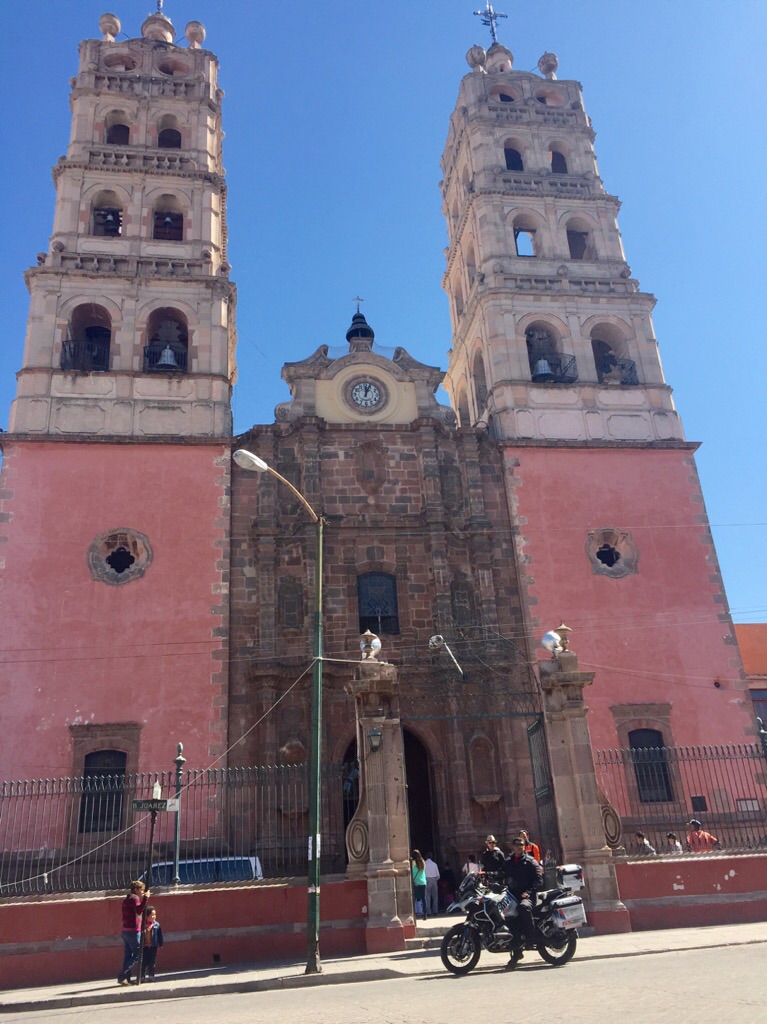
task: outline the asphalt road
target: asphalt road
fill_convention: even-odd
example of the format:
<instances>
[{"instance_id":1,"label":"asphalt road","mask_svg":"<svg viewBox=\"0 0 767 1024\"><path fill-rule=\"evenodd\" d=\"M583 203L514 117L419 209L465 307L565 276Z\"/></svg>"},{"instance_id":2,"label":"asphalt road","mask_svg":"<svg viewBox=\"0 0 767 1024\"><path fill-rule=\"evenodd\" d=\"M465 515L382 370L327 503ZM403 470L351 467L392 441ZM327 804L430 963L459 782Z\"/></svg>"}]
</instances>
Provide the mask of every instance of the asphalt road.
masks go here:
<instances>
[{"instance_id":1,"label":"asphalt road","mask_svg":"<svg viewBox=\"0 0 767 1024\"><path fill-rule=\"evenodd\" d=\"M522 1022L530 1024L611 1024L628 1019L643 1024L700 1024L701 1020L727 1024L761 1024L767 1020L767 972L764 967L764 945L653 954L596 961L574 961L560 969L548 968L533 954L512 974L501 969L503 959L484 954L477 971L462 979L446 974L435 977L325 986L250 994L229 994L95 1007L27 1013L0 1014L0 1023L31 1022L50 1024L231 1024L388 1024L457 1024Z\"/></svg>"}]
</instances>

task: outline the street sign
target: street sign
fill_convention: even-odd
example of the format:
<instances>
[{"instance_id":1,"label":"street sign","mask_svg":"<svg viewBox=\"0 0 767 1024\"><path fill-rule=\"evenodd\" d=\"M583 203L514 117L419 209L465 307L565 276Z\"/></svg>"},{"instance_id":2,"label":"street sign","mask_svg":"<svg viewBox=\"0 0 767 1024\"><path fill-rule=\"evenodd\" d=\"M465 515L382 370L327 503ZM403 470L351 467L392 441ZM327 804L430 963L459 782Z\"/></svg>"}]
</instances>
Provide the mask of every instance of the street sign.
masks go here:
<instances>
[{"instance_id":1,"label":"street sign","mask_svg":"<svg viewBox=\"0 0 767 1024\"><path fill-rule=\"evenodd\" d=\"M169 801L165 799L150 799L140 800L132 800L132 807L133 811L154 812L167 811Z\"/></svg>"}]
</instances>

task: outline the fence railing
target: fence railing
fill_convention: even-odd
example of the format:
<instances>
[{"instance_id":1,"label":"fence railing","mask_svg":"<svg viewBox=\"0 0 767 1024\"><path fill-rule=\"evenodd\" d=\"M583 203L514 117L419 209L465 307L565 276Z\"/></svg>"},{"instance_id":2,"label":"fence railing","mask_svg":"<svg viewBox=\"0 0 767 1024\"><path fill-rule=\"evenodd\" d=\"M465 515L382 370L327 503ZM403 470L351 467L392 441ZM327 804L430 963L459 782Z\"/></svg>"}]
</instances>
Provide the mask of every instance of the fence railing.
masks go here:
<instances>
[{"instance_id":1,"label":"fence railing","mask_svg":"<svg viewBox=\"0 0 767 1024\"><path fill-rule=\"evenodd\" d=\"M157 813L151 853L149 847L151 813L132 810L133 800L151 799L156 782L160 782L163 798L176 796L175 772L131 775L119 774L2 783L0 787L0 896L123 888L153 867L153 884L170 884L173 875L176 811ZM308 773L305 765L183 771L179 816L181 881L203 883L306 875L307 868ZM344 870L346 861L344 832L355 806L357 770L355 764L322 766L322 832L321 869L325 874Z\"/></svg>"},{"instance_id":2,"label":"fence railing","mask_svg":"<svg viewBox=\"0 0 767 1024\"><path fill-rule=\"evenodd\" d=\"M703 829L718 839L717 849L733 851L767 850L767 761L760 745L739 745L600 750L595 752L595 765L598 783L608 817L611 811L620 818L620 829L608 830L608 840L615 849L628 855L640 852L635 839L636 832L641 830L659 854L673 852L666 837L668 832L675 833L686 852L691 819L700 820Z\"/></svg>"}]
</instances>

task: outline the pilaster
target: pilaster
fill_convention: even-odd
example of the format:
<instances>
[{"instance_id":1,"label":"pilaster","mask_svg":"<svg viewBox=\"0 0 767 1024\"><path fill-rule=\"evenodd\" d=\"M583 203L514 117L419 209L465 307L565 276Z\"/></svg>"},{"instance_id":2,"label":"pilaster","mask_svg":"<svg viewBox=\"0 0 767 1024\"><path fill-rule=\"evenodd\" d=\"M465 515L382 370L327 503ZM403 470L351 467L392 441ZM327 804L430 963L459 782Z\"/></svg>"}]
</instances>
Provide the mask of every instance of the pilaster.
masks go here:
<instances>
[{"instance_id":1,"label":"pilaster","mask_svg":"<svg viewBox=\"0 0 767 1024\"><path fill-rule=\"evenodd\" d=\"M577 655L564 649L551 662L539 664L543 695L547 743L555 795L556 810L564 861L583 864L586 881L586 905L590 924L599 932L631 931L628 911L621 901L611 851L605 841L583 690L593 682L595 673L579 672Z\"/></svg>"},{"instance_id":2,"label":"pilaster","mask_svg":"<svg viewBox=\"0 0 767 1024\"><path fill-rule=\"evenodd\" d=\"M370 659L361 662L345 689L355 700L361 785L360 804L347 830L348 872L351 876L364 874L368 888L368 905L366 943L368 953L405 949L405 939L415 934L409 861L407 808L403 741L399 715L398 674L395 666Z\"/></svg>"}]
</instances>

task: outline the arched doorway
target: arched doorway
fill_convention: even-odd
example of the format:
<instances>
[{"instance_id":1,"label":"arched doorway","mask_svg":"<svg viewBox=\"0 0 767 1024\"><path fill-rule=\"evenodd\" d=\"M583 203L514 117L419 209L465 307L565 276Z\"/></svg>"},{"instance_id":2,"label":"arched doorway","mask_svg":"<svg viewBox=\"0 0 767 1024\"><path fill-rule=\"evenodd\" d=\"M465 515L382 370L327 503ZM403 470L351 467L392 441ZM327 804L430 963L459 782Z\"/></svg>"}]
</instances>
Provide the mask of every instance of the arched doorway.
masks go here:
<instances>
[{"instance_id":1,"label":"arched doorway","mask_svg":"<svg viewBox=\"0 0 767 1024\"><path fill-rule=\"evenodd\" d=\"M410 834L410 849L418 848L424 855L429 851L433 852L435 859L441 855L439 847L439 837L434 808L431 763L429 752L417 736L405 728L403 732L408 813Z\"/></svg>"}]
</instances>

